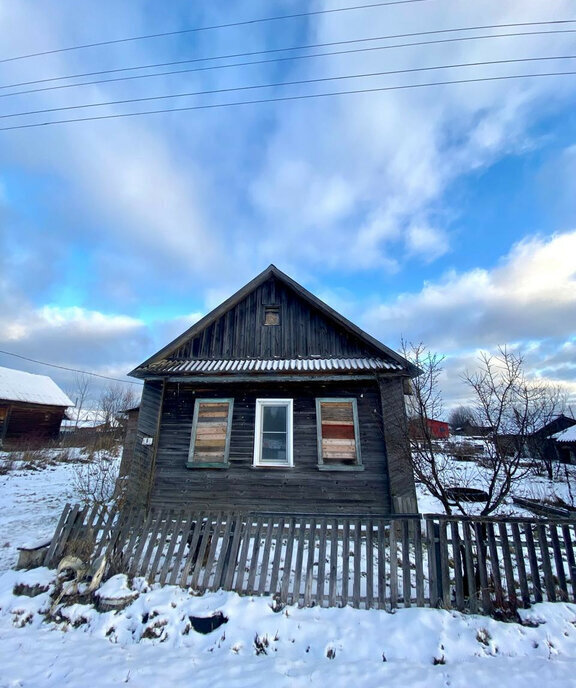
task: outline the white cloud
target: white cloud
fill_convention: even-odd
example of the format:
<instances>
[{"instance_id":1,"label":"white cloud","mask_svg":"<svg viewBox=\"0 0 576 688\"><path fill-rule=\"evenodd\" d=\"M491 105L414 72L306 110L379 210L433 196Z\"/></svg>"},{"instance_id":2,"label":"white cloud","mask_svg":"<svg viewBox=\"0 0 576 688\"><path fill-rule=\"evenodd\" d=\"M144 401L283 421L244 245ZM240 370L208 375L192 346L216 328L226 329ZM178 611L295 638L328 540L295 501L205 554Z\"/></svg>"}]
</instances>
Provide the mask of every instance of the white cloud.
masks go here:
<instances>
[{"instance_id":1,"label":"white cloud","mask_svg":"<svg viewBox=\"0 0 576 688\"><path fill-rule=\"evenodd\" d=\"M489 346L523 340L570 337L576 330L576 230L545 239L537 237L526 239L513 247L509 254L493 270L475 269L461 273L453 271L440 280L426 283L419 293L402 293L390 303L384 304L366 313L364 320L374 329L389 336L400 333L412 339L423 340L436 348L451 350L480 346Z\"/></svg>"},{"instance_id":2,"label":"white cloud","mask_svg":"<svg viewBox=\"0 0 576 688\"><path fill-rule=\"evenodd\" d=\"M285 105L277 119L276 134L268 141L265 161L251 188L253 202L262 214L264 225L275 227L275 239L259 247L264 256L279 251L293 259L346 270L380 267L394 272L405 256L430 262L449 250L449 233L430 215L448 202L442 197L451 182L508 154L525 150L534 144L528 130L541 114L567 103L574 82L542 78L368 94ZM448 0L440 5L430 2L417 8L389 8L349 14L345 20L329 14L315 22L316 32L312 40L333 41L386 33L381 26L395 27L389 33L492 23L537 20L568 14L572 5L565 0L542 4L519 1L508 2L462 3ZM413 68L427 65L494 60L569 52L570 34L544 38L538 36L476 41L353 54L296 65L294 74L317 77ZM375 78L353 83L353 87L373 87L504 74L525 74L539 70L538 64L524 64L446 70L420 75ZM287 179L285 169L298 170L295 178ZM322 228L329 223L330 233Z\"/></svg>"}]
</instances>

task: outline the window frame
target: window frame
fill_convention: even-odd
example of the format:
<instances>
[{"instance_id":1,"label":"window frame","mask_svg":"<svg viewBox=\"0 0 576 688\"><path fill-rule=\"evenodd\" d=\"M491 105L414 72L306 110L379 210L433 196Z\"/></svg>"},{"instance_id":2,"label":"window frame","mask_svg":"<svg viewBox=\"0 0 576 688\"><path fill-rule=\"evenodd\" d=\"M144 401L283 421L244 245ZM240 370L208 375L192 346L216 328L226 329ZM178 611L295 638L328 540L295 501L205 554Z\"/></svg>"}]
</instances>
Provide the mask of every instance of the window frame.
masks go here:
<instances>
[{"instance_id":1,"label":"window frame","mask_svg":"<svg viewBox=\"0 0 576 688\"><path fill-rule=\"evenodd\" d=\"M293 398L284 398L280 399L256 398L255 413L254 446L253 463L253 468L273 468L275 469L282 468L286 469L294 467L293 446ZM267 406L285 406L287 410L286 446L287 462L263 462L261 457L262 451L263 409Z\"/></svg>"},{"instance_id":2,"label":"window frame","mask_svg":"<svg viewBox=\"0 0 576 688\"><path fill-rule=\"evenodd\" d=\"M211 468L229 468L229 457L233 412L234 402L234 398L196 398L195 401L191 436L186 467L194 469ZM200 407L202 403L228 403L228 410L224 456L224 460L220 461L206 462L194 461L194 453L195 447L199 413L200 413Z\"/></svg>"},{"instance_id":3,"label":"window frame","mask_svg":"<svg viewBox=\"0 0 576 688\"><path fill-rule=\"evenodd\" d=\"M363 471L364 467L362 460L357 402L356 397L322 397L316 399L317 452L318 461L317 466L318 470L323 471ZM323 456L322 445L322 412L321 405L324 403L351 403L352 407L353 417L354 436L356 453L356 460L354 464L345 464L325 463Z\"/></svg>"}]
</instances>

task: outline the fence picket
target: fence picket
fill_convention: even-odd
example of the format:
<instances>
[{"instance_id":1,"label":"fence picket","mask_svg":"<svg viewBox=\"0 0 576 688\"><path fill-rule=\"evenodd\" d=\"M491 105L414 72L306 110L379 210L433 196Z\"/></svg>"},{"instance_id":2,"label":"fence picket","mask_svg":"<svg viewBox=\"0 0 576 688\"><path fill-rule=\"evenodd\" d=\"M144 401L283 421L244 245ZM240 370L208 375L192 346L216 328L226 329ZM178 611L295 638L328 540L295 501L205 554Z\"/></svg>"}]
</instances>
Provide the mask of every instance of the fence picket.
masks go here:
<instances>
[{"instance_id":1,"label":"fence picket","mask_svg":"<svg viewBox=\"0 0 576 688\"><path fill-rule=\"evenodd\" d=\"M244 594L270 594L284 602L303 605L391 608L413 605L454 606L461 610L491 612L494 608L526 606L543 600L543 585L547 600L576 600L576 557L574 551L574 521L446 516L426 516L424 538L421 521L413 517L331 516L291 514L193 513L133 508L117 513L100 508L65 505L44 560L52 565L76 538L84 538L94 545L93 558L104 552L117 555L113 565L133 575L148 576L150 582L177 584L199 590L231 589Z\"/></svg>"},{"instance_id":2,"label":"fence picket","mask_svg":"<svg viewBox=\"0 0 576 688\"><path fill-rule=\"evenodd\" d=\"M568 595L567 584L563 561L557 529L557 523L550 523L549 526L551 537L556 573L556 578L558 582L558 586L564 600L568 600Z\"/></svg>"},{"instance_id":3,"label":"fence picket","mask_svg":"<svg viewBox=\"0 0 576 688\"><path fill-rule=\"evenodd\" d=\"M462 546L459 533L459 525L457 521L451 521L450 524L452 539L452 544L454 565L455 587L455 596L456 608L460 610L464 610L464 588L463 577L462 554Z\"/></svg>"},{"instance_id":4,"label":"fence picket","mask_svg":"<svg viewBox=\"0 0 576 688\"><path fill-rule=\"evenodd\" d=\"M529 590L524 557L524 550L519 527L518 522L512 522L511 527L514 544L514 549L515 559L518 575L521 596L523 605L526 609L530 604L530 594Z\"/></svg>"},{"instance_id":5,"label":"fence picket","mask_svg":"<svg viewBox=\"0 0 576 688\"><path fill-rule=\"evenodd\" d=\"M514 578L513 568L510 550L508 534L505 522L500 522L498 525L502 552L502 556L506 580L506 598L514 610L517 606L518 602L517 597Z\"/></svg>"},{"instance_id":6,"label":"fence picket","mask_svg":"<svg viewBox=\"0 0 576 688\"><path fill-rule=\"evenodd\" d=\"M283 549L285 518L281 516L278 520L278 524L276 529L275 548L270 582L269 593L273 595L277 595L279 591L278 588L278 583L279 571Z\"/></svg>"},{"instance_id":7,"label":"fence picket","mask_svg":"<svg viewBox=\"0 0 576 688\"><path fill-rule=\"evenodd\" d=\"M544 577L548 600L551 601L556 601L556 594L550 559L546 534L546 526L543 524L537 524L537 532L542 562L542 566L544 573Z\"/></svg>"},{"instance_id":8,"label":"fence picket","mask_svg":"<svg viewBox=\"0 0 576 688\"><path fill-rule=\"evenodd\" d=\"M576 564L574 554L572 539L570 533L570 527L567 525L562 525L562 530L568 566L572 591L572 601L576 601Z\"/></svg>"}]
</instances>

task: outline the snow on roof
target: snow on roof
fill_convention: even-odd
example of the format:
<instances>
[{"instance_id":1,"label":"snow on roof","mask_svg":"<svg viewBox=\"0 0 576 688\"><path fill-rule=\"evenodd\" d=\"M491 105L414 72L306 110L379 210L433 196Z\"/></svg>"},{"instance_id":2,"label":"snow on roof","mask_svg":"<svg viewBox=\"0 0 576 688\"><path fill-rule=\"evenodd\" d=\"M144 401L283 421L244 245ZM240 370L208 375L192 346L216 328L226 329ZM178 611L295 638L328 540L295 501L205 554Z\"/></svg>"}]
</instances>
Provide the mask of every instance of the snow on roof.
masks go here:
<instances>
[{"instance_id":1,"label":"snow on roof","mask_svg":"<svg viewBox=\"0 0 576 688\"><path fill-rule=\"evenodd\" d=\"M0 400L5 400L64 407L75 406L69 398L56 384L50 377L7 368L0 367Z\"/></svg>"},{"instance_id":2,"label":"snow on roof","mask_svg":"<svg viewBox=\"0 0 576 688\"><path fill-rule=\"evenodd\" d=\"M552 436L558 441L565 442L571 442L576 441L576 425L575 425L563 431L557 433Z\"/></svg>"}]
</instances>

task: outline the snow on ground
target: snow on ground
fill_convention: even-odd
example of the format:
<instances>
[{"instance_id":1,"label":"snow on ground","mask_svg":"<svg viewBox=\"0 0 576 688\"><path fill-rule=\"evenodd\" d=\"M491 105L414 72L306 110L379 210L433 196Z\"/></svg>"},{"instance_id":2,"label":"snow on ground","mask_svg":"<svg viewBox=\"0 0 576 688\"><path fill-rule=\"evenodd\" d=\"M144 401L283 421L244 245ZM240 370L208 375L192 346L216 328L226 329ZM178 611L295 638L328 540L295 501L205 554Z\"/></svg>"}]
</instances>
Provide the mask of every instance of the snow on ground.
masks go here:
<instances>
[{"instance_id":1,"label":"snow on ground","mask_svg":"<svg viewBox=\"0 0 576 688\"><path fill-rule=\"evenodd\" d=\"M485 617L431 609L399 609L395 614L374 610L299 608L289 606L275 612L270 597L244 597L224 591L197 596L173 586L149 588L143 579L128 580L122 575L109 580L102 591L109 598L132 595L135 599L121 612L97 612L92 604L75 604L62 607L55 620L47 621L44 613L50 608L55 572L42 568L27 572L13 571L17 545L51 534L65 501L74 501L73 486L74 462L60 463L39 471L19 470L0 477L0 540L8 545L0 549L0 688L101 688L123 684L145 688L168 685L191 685L218 688L328 686L335 688L395 686L432 688L505 685L510 688L550 685L560 688L576 685L576 604L546 603L520 613L524 623L504 623ZM192 628L190 617L208 617L219 611L229 621L205 636ZM13 593L15 584L40 585L47 590L34 598Z\"/></svg>"},{"instance_id":2,"label":"snow on ground","mask_svg":"<svg viewBox=\"0 0 576 688\"><path fill-rule=\"evenodd\" d=\"M41 469L20 468L0 476L0 571L10 567L16 563L18 554L17 547L34 544L50 539L66 502L77 501L73 488L74 471L76 465L73 460L53 464ZM0 452L5 458L6 452Z\"/></svg>"},{"instance_id":3,"label":"snow on ground","mask_svg":"<svg viewBox=\"0 0 576 688\"><path fill-rule=\"evenodd\" d=\"M393 686L437 688L444 686L488 686L499 682L511 688L552 684L560 687L572 685L576 663L576 605L543 603L521 614L526 625L498 622L486 617L429 609L406 609L395 612L288 607L274 612L269 598L245 598L223 591L198 597L173 586L149 590L139 578L134 582L141 595L121 612L96 612L92 605L77 604L64 608L60 621L47 623L42 612L50 607L49 591L32 598L11 594L15 583L41 583L49 586L55 572L42 569L30 572L6 572L0 576L0 687L57 688L88 685L95 688L125 684L138 687L190 684L215 688L245 688L251 686L330 686L336 688ZM190 617L206 617L220 611L229 621L205 636L191 629ZM115 580L108 586L121 589L127 581Z\"/></svg>"}]
</instances>

